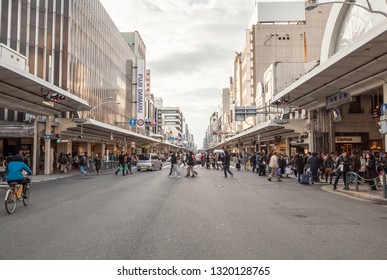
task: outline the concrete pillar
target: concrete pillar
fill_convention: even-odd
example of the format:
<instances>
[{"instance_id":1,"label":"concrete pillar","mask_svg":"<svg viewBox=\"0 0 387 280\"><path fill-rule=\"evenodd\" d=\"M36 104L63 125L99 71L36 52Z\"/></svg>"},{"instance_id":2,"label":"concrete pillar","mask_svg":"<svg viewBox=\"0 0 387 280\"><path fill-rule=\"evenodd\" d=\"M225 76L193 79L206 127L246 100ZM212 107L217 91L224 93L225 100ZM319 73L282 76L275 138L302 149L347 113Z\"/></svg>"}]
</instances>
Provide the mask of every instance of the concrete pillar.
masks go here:
<instances>
[{"instance_id":1,"label":"concrete pillar","mask_svg":"<svg viewBox=\"0 0 387 280\"><path fill-rule=\"evenodd\" d=\"M383 102L386 103L387 103L387 84L384 84L383 87ZM384 137L384 151L387 151L387 138L386 136L382 136Z\"/></svg>"},{"instance_id":2,"label":"concrete pillar","mask_svg":"<svg viewBox=\"0 0 387 280\"><path fill-rule=\"evenodd\" d=\"M38 152L39 144L38 139L39 141L38 134L38 122L37 120L38 116L36 115L33 117L35 118L34 123L34 131L33 148L33 152L32 156L33 160L32 165L32 169L33 175L37 175L37 171L39 167L38 163L39 165Z\"/></svg>"},{"instance_id":3,"label":"concrete pillar","mask_svg":"<svg viewBox=\"0 0 387 280\"><path fill-rule=\"evenodd\" d=\"M103 143L101 145L101 155L103 159L103 155L105 154L106 149L106 145L107 144Z\"/></svg>"},{"instance_id":4,"label":"concrete pillar","mask_svg":"<svg viewBox=\"0 0 387 280\"><path fill-rule=\"evenodd\" d=\"M67 154L70 153L72 154L73 150L72 152L72 142L70 139L68 143L67 141L67 147L66 148Z\"/></svg>"},{"instance_id":5,"label":"concrete pillar","mask_svg":"<svg viewBox=\"0 0 387 280\"><path fill-rule=\"evenodd\" d=\"M91 143L87 142L89 143L86 143L86 151L88 156L91 156L92 152L91 147Z\"/></svg>"},{"instance_id":6,"label":"concrete pillar","mask_svg":"<svg viewBox=\"0 0 387 280\"><path fill-rule=\"evenodd\" d=\"M312 113L310 110L308 113L308 121L310 124L309 141L309 150L310 152L314 152L315 151L314 142L314 131L315 127L314 126L314 122L312 118Z\"/></svg>"},{"instance_id":7,"label":"concrete pillar","mask_svg":"<svg viewBox=\"0 0 387 280\"><path fill-rule=\"evenodd\" d=\"M291 155L290 142L289 138L287 138L285 139L286 147L286 153L289 157Z\"/></svg>"},{"instance_id":8,"label":"concrete pillar","mask_svg":"<svg viewBox=\"0 0 387 280\"><path fill-rule=\"evenodd\" d=\"M44 175L51 174L52 170L51 163L52 160L51 155L51 140L47 140L49 141L45 141L45 149L44 168ZM51 122L52 118L51 116L47 116L46 118L45 129L45 134L47 135L51 135Z\"/></svg>"}]
</instances>

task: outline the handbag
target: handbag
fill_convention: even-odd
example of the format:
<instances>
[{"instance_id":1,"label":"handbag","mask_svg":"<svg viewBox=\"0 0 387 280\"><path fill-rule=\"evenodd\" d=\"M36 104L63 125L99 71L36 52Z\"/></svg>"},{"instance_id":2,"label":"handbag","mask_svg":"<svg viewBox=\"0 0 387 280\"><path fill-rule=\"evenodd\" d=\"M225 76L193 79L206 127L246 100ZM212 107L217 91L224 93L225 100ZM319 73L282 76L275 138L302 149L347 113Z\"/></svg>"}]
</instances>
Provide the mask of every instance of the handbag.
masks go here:
<instances>
[{"instance_id":1,"label":"handbag","mask_svg":"<svg viewBox=\"0 0 387 280\"><path fill-rule=\"evenodd\" d=\"M333 168L325 168L325 173L329 174L333 173Z\"/></svg>"}]
</instances>

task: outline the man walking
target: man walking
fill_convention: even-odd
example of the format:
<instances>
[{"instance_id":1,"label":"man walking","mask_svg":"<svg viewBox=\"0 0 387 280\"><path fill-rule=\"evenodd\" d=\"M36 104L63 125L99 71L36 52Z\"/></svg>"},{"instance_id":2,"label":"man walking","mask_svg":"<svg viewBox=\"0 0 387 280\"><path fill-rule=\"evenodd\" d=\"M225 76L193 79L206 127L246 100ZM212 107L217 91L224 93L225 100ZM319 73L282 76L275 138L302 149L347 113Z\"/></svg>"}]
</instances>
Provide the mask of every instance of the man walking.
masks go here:
<instances>
[{"instance_id":1,"label":"man walking","mask_svg":"<svg viewBox=\"0 0 387 280\"><path fill-rule=\"evenodd\" d=\"M87 166L87 159L85 153L82 153L79 160L79 164L81 175L82 176L86 176L87 174L86 168Z\"/></svg>"},{"instance_id":2,"label":"man walking","mask_svg":"<svg viewBox=\"0 0 387 280\"><path fill-rule=\"evenodd\" d=\"M230 170L230 164L231 158L230 154L226 149L225 154L223 160L223 166L225 178L227 178L227 173L229 173L233 179L233 174Z\"/></svg>"},{"instance_id":3,"label":"man walking","mask_svg":"<svg viewBox=\"0 0 387 280\"><path fill-rule=\"evenodd\" d=\"M181 178L181 177L180 173L178 169L179 165L178 167L177 157L175 153L176 152L172 152L171 159L172 170L172 174L168 176L172 178L176 171L177 175L176 179L177 178Z\"/></svg>"},{"instance_id":4,"label":"man walking","mask_svg":"<svg viewBox=\"0 0 387 280\"><path fill-rule=\"evenodd\" d=\"M122 167L122 175L125 176L125 156L124 151L121 151L121 153L118 157L118 160L119 164L118 168L115 173L116 176Z\"/></svg>"},{"instance_id":5,"label":"man walking","mask_svg":"<svg viewBox=\"0 0 387 280\"><path fill-rule=\"evenodd\" d=\"M271 171L268 177L268 180L271 181L271 179L275 176L277 177L277 181L281 181L280 177L277 172L278 172L279 167L279 163L278 159L277 154L275 151L271 157L270 156L269 166L271 169Z\"/></svg>"},{"instance_id":6,"label":"man walking","mask_svg":"<svg viewBox=\"0 0 387 280\"><path fill-rule=\"evenodd\" d=\"M312 155L313 156L309 157L308 164L310 168L311 174L311 183L313 184L318 181L318 174L319 164L319 160L317 157L317 153L312 153Z\"/></svg>"},{"instance_id":7,"label":"man walking","mask_svg":"<svg viewBox=\"0 0 387 280\"><path fill-rule=\"evenodd\" d=\"M194 172L195 161L195 157L193 153L194 152L189 152L189 155L187 152L187 165L188 163L187 173L185 177L189 177L192 171L192 176L190 177L197 177L198 174L195 170Z\"/></svg>"}]
</instances>

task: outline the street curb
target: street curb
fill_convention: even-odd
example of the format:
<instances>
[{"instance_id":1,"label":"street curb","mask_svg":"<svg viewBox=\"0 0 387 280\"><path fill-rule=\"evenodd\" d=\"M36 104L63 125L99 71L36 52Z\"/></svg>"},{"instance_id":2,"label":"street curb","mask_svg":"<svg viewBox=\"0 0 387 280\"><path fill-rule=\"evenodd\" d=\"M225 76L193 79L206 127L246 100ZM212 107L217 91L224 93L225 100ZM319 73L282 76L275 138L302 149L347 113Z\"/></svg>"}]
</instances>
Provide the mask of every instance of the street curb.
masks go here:
<instances>
[{"instance_id":1,"label":"street curb","mask_svg":"<svg viewBox=\"0 0 387 280\"><path fill-rule=\"evenodd\" d=\"M376 197L371 195L358 192L341 190L341 189L338 188L335 190L332 189L332 185L324 185L326 186L322 186L321 189L327 192L343 195L348 197L352 197L364 199L369 201L384 205L387 205L387 199L381 198Z\"/></svg>"}]
</instances>

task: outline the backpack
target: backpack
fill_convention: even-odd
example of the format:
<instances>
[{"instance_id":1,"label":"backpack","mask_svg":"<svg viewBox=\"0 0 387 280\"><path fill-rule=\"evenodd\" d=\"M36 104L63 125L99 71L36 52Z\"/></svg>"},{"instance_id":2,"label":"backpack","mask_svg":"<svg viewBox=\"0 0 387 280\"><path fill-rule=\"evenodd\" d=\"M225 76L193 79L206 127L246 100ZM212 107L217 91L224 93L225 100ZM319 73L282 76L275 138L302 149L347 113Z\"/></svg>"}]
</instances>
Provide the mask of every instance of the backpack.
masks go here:
<instances>
[{"instance_id":1,"label":"backpack","mask_svg":"<svg viewBox=\"0 0 387 280\"><path fill-rule=\"evenodd\" d=\"M7 168L6 165L6 161L5 160L1 162L0 163L0 172L4 173L4 171L5 173Z\"/></svg>"}]
</instances>

